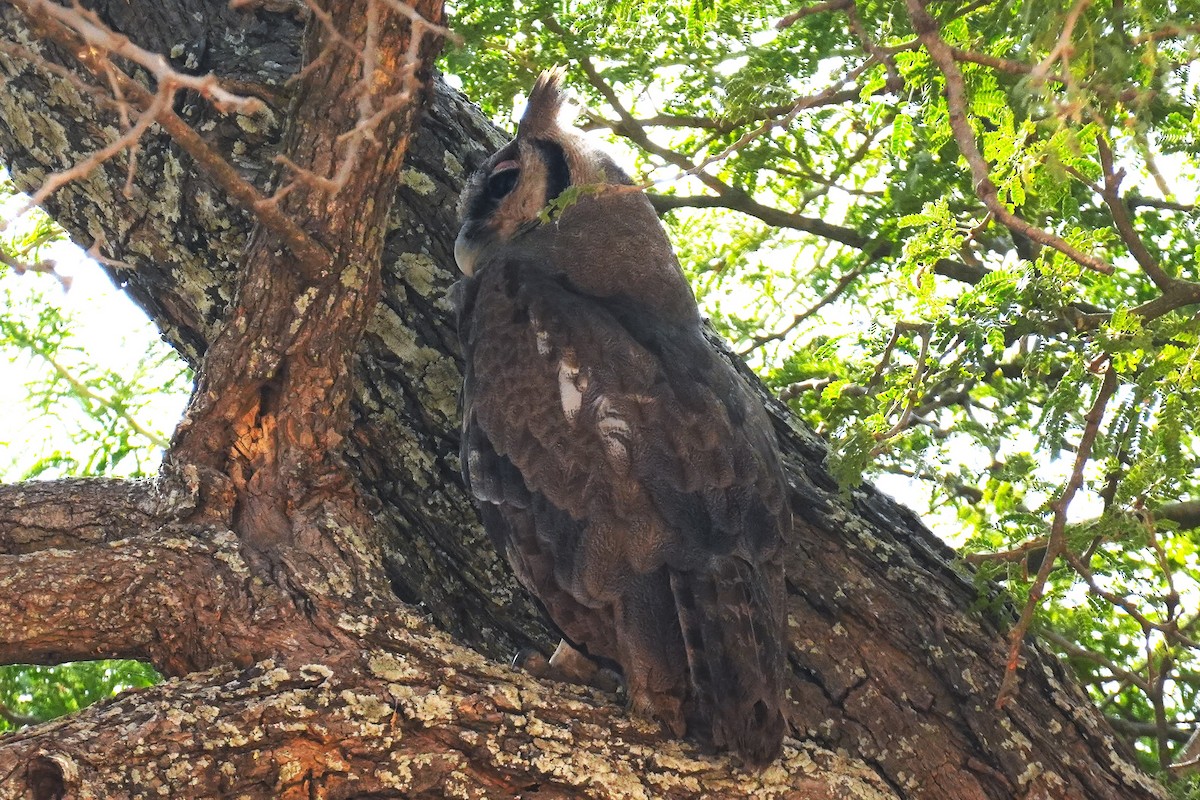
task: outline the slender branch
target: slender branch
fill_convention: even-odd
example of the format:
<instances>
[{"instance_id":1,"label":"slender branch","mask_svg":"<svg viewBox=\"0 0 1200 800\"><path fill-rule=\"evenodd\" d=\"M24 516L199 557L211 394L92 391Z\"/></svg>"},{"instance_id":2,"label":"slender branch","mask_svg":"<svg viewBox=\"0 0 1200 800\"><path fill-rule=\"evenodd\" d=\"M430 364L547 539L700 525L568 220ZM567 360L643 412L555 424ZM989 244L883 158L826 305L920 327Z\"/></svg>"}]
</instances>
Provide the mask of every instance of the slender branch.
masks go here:
<instances>
[{"instance_id":1,"label":"slender branch","mask_svg":"<svg viewBox=\"0 0 1200 800\"><path fill-rule=\"evenodd\" d=\"M852 0L826 0L802 8L783 17L775 23L775 29L782 30L790 27L802 19L815 14L833 11L843 10L854 5Z\"/></svg>"},{"instance_id":2,"label":"slender branch","mask_svg":"<svg viewBox=\"0 0 1200 800\"><path fill-rule=\"evenodd\" d=\"M0 556L0 574L5 575L0 591L0 605L9 610L0 617L0 663L54 663L101 658L145 658L166 674L181 674L224 662L241 660L262 646L265 629L292 619L298 611L281 602L276 588L246 583L247 570L235 535L225 531L203 539L178 536L141 536L98 545Z\"/></svg>"},{"instance_id":3,"label":"slender branch","mask_svg":"<svg viewBox=\"0 0 1200 800\"><path fill-rule=\"evenodd\" d=\"M850 81L858 78L864 72L877 63L877 58L873 55L857 66L848 71L838 79L820 92L799 98L788 112L779 119L771 118L758 127L745 133L734 142L714 155L709 156L687 168L682 175L666 179L669 182L674 182L687 175L697 175L708 166L725 160L731 155L742 150L750 143L777 127L787 128L804 109L828 104L831 98L839 94L840 88ZM890 91L896 87L889 86Z\"/></svg>"},{"instance_id":4,"label":"slender branch","mask_svg":"<svg viewBox=\"0 0 1200 800\"><path fill-rule=\"evenodd\" d=\"M1073 84L1073 80L1070 74L1069 59L1073 51L1072 35L1079 18L1087 7L1091 4L1092 0L1077 0L1064 19L1062 28L1055 46L1042 62L1035 67L1031 73L1035 80L1040 81L1045 80L1045 76L1056 62L1061 62L1063 69L1064 81L1070 88Z\"/></svg>"},{"instance_id":5,"label":"slender branch","mask_svg":"<svg viewBox=\"0 0 1200 800\"><path fill-rule=\"evenodd\" d=\"M1200 24L1183 25L1176 23L1169 23L1157 29L1137 36L1132 39L1134 44L1139 44L1158 41L1170 38L1179 38L1200 33Z\"/></svg>"},{"instance_id":6,"label":"slender branch","mask_svg":"<svg viewBox=\"0 0 1200 800\"><path fill-rule=\"evenodd\" d=\"M70 276L61 275L57 270L58 264L54 259L42 259L32 262L11 256L0 248L0 263L10 267L15 273L19 275L31 272L46 274L56 278L64 290L69 290L71 283Z\"/></svg>"},{"instance_id":7,"label":"slender branch","mask_svg":"<svg viewBox=\"0 0 1200 800\"><path fill-rule=\"evenodd\" d=\"M33 193L28 201L16 211L11 220L42 204L50 195L68 183L85 178L99 166L122 152L133 148L142 136L156 120L157 116L168 108L171 97L160 92L152 97L135 125L104 148L96 151L70 168L47 177L37 191ZM0 227L1 231L9 222L4 222Z\"/></svg>"},{"instance_id":8,"label":"slender branch","mask_svg":"<svg viewBox=\"0 0 1200 800\"><path fill-rule=\"evenodd\" d=\"M101 395L75 376L67 367L49 354L38 352L39 356L48 363L58 376L69 384L74 394L82 400L94 403L108 410L137 433L149 440L151 444L165 450L170 444L166 438L142 425L128 410L123 404L116 403L111 399Z\"/></svg>"},{"instance_id":9,"label":"slender branch","mask_svg":"<svg viewBox=\"0 0 1200 800\"><path fill-rule=\"evenodd\" d=\"M1051 629L1045 629L1038 632L1040 637L1049 641L1070 655L1088 660L1101 666L1109 672L1112 677L1118 678L1148 694L1152 691L1149 682L1141 675L1123 668L1104 655L1084 647Z\"/></svg>"},{"instance_id":10,"label":"slender branch","mask_svg":"<svg viewBox=\"0 0 1200 800\"><path fill-rule=\"evenodd\" d=\"M959 48L951 46L950 51L953 57L957 61L973 63L989 67L1003 73L1014 75L1028 75L1034 71L1035 67L1026 63ZM1062 83L1066 83L1066 76L1058 73L1040 75L1041 80Z\"/></svg>"},{"instance_id":11,"label":"slender branch","mask_svg":"<svg viewBox=\"0 0 1200 800\"><path fill-rule=\"evenodd\" d=\"M1064 557L1073 569L1084 579L1092 593L1116 607L1120 608L1141 626L1144 631L1160 631L1168 641L1190 648L1200 650L1200 642L1186 634L1187 626L1180 626L1177 620L1165 625L1151 620L1136 603L1123 596L1106 589L1097 582L1089 566L1079 557L1069 552L1065 552Z\"/></svg>"},{"instance_id":12,"label":"slender branch","mask_svg":"<svg viewBox=\"0 0 1200 800\"><path fill-rule=\"evenodd\" d=\"M970 564L977 565L994 562L1009 563L1024 561L1034 552L1047 549L1049 540L1045 537L1040 537L1024 542L1016 547L1007 550L991 552L968 553L963 556L964 560Z\"/></svg>"},{"instance_id":13,"label":"slender branch","mask_svg":"<svg viewBox=\"0 0 1200 800\"><path fill-rule=\"evenodd\" d=\"M868 264L862 264L848 271L840 277L834 287L817 302L803 311L794 315L790 323L782 329L771 334L754 337L749 345L736 354L740 357L744 358L754 350L768 343L784 339L788 334L814 315L824 307L835 301L863 272Z\"/></svg>"},{"instance_id":14,"label":"slender branch","mask_svg":"<svg viewBox=\"0 0 1200 800\"><path fill-rule=\"evenodd\" d=\"M871 239L850 228L829 223L821 219L789 212L759 203L747 195L713 178L719 186L717 195L681 196L646 193L658 214L680 208L723 208L746 214L770 225L810 233L863 251L870 257L882 257L892 252L893 247L889 242Z\"/></svg>"},{"instance_id":15,"label":"slender branch","mask_svg":"<svg viewBox=\"0 0 1200 800\"><path fill-rule=\"evenodd\" d=\"M1103 274L1112 274L1112 267L1101 259L1078 250L1058 236L1035 226L1011 212L1000 200L998 187L991 181L989 165L980 151L967 116L968 103L964 79L950 47L940 36L937 23L924 8L923 0L905 0L915 29L930 56L945 78L950 125L960 150L971 170L976 194L1001 223L1015 232L1041 244L1054 248L1083 266Z\"/></svg>"},{"instance_id":16,"label":"slender branch","mask_svg":"<svg viewBox=\"0 0 1200 800\"><path fill-rule=\"evenodd\" d=\"M1001 709L1017 692L1017 672L1024 637L1028 630L1035 610L1039 606L1048 577L1057 560L1066 550L1065 531L1067 510L1083 482L1083 472L1089 460L1108 403L1118 383L1115 370L1110 364L1105 371L1099 390L1086 417L1072 473L1061 495L1050 504L1053 515L1046 553L1031 587L1028 598L1017 624L1010 633L1009 651L1004 677L994 706Z\"/></svg>"},{"instance_id":17,"label":"slender branch","mask_svg":"<svg viewBox=\"0 0 1200 800\"><path fill-rule=\"evenodd\" d=\"M1159 728L1155 723L1141 722L1126 719L1121 717L1107 716L1106 720L1114 730L1127 736L1134 737L1145 737L1158 736L1160 732ZM1172 741L1181 742L1188 741L1192 731L1186 727L1167 726L1166 737Z\"/></svg>"},{"instance_id":18,"label":"slender branch","mask_svg":"<svg viewBox=\"0 0 1200 800\"><path fill-rule=\"evenodd\" d=\"M1163 210L1178 211L1186 213L1191 213L1197 211L1197 205L1194 203L1189 204L1172 201L1153 198L1149 198L1134 194L1130 194L1125 197L1126 204L1132 207L1149 207Z\"/></svg>"},{"instance_id":19,"label":"slender branch","mask_svg":"<svg viewBox=\"0 0 1200 800\"><path fill-rule=\"evenodd\" d=\"M23 714L12 709L4 703L0 703L0 717L6 721L11 725L19 727L39 724L43 719L35 715Z\"/></svg>"},{"instance_id":20,"label":"slender branch","mask_svg":"<svg viewBox=\"0 0 1200 800\"><path fill-rule=\"evenodd\" d=\"M1104 134L1099 134L1096 138L1104 179L1104 184L1101 193L1110 210L1115 226L1137 263L1158 288L1164 291L1170 290L1176 281L1158 265L1133 226L1128 209L1119 191L1120 184L1125 174L1124 170L1115 171L1111 146Z\"/></svg>"},{"instance_id":21,"label":"slender branch","mask_svg":"<svg viewBox=\"0 0 1200 800\"><path fill-rule=\"evenodd\" d=\"M925 374L932 332L931 325L921 325L914 329L920 334L921 344L913 379L908 392L904 408L898 420L889 431L875 434L875 438L878 443L872 450L872 458L885 450L888 440L905 430L908 426L914 410L920 396L920 386Z\"/></svg>"}]
</instances>

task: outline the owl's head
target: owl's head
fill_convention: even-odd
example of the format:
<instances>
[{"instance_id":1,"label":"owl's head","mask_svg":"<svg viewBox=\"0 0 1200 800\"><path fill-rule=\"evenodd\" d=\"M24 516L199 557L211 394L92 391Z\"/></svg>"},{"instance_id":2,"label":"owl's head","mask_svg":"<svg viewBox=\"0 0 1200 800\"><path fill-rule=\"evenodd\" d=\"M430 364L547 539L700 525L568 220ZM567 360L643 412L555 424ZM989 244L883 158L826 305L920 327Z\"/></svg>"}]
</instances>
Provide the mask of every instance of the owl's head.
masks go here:
<instances>
[{"instance_id":1,"label":"owl's head","mask_svg":"<svg viewBox=\"0 0 1200 800\"><path fill-rule=\"evenodd\" d=\"M546 217L541 213L570 186L595 186L633 183L608 155L591 146L580 131L560 122L559 117L565 99L560 86L562 75L560 69L543 72L532 88L516 137L487 160L482 168L469 179L460 201L460 215L464 223L455 244L455 257L461 271L470 277L485 255L538 225Z\"/></svg>"}]
</instances>

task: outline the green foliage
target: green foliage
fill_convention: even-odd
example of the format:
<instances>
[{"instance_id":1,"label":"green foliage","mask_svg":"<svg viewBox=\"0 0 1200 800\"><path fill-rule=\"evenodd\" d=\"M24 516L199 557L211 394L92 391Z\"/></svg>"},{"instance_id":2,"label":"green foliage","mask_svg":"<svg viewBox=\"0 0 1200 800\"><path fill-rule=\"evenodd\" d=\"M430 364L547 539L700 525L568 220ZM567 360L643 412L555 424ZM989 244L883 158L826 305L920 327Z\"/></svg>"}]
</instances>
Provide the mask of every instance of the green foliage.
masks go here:
<instances>
[{"instance_id":1,"label":"green foliage","mask_svg":"<svg viewBox=\"0 0 1200 800\"><path fill-rule=\"evenodd\" d=\"M925 495L941 532L1022 603L1054 519L1052 503L1066 492L1085 427L1106 370L1118 376L1117 389L1099 412L1096 441L1080 465L1081 488L1068 508L1067 547L1091 578L1059 562L1052 571L1036 621L1040 631L1083 649L1063 651L1106 714L1153 723L1155 702L1178 724L1191 724L1200 682L1193 642L1200 627L1200 571L1194 544L1200 520L1182 513L1181 502L1200 498L1200 266L1200 227L1195 197L1200 171L1200 4L1194 0L929 4L967 92L963 108L950 107L945 69L921 45L903 4L859 0L851 10L736 0L532 2L509 7L459 1L453 23L468 43L444 59L467 93L504 125L539 70L567 63L568 81L583 107L578 125L608 133L654 194L674 195L682 206L665 217L682 262L712 323L789 403L832 442L831 467L845 485L903 475L906 497ZM964 129L980 149L1001 207L1046 234L1114 266L1105 276L996 221L958 144ZM1115 677L1121 670L1148 678L1162 667L1172 674L1158 689ZM1155 736L1137 742L1150 764L1161 765ZM1124 207L1132 233L1117 223Z\"/></svg>"},{"instance_id":2,"label":"green foliage","mask_svg":"<svg viewBox=\"0 0 1200 800\"><path fill-rule=\"evenodd\" d=\"M56 667L45 667L25 665L0 666L0 710L26 718L23 722L45 721L73 712L106 698L127 690L153 685L162 679L150 666L134 661L109 660L78 663ZM20 727L0 713L0 733Z\"/></svg>"}]
</instances>

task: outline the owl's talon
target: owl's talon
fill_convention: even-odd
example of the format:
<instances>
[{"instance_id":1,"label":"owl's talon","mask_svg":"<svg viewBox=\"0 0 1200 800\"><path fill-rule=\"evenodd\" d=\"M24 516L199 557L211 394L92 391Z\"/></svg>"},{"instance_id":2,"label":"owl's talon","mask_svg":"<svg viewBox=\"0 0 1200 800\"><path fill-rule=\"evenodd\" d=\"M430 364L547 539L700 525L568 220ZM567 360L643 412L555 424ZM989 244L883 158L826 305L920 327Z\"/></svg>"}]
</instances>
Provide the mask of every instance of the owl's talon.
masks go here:
<instances>
[{"instance_id":1,"label":"owl's talon","mask_svg":"<svg viewBox=\"0 0 1200 800\"><path fill-rule=\"evenodd\" d=\"M602 667L597 670L590 683L591 686L609 694L617 694L623 689L623 682L619 674L613 670L605 667Z\"/></svg>"},{"instance_id":2,"label":"owl's talon","mask_svg":"<svg viewBox=\"0 0 1200 800\"><path fill-rule=\"evenodd\" d=\"M549 660L537 649L530 647L524 647L515 653L511 662L511 666L539 678L553 678Z\"/></svg>"},{"instance_id":3,"label":"owl's talon","mask_svg":"<svg viewBox=\"0 0 1200 800\"><path fill-rule=\"evenodd\" d=\"M610 693L615 693L620 689L622 682L618 674L612 670L601 666L570 645L566 640L562 640L549 660L539 651L533 648L523 648L514 655L512 666L539 678L565 683L589 686Z\"/></svg>"}]
</instances>

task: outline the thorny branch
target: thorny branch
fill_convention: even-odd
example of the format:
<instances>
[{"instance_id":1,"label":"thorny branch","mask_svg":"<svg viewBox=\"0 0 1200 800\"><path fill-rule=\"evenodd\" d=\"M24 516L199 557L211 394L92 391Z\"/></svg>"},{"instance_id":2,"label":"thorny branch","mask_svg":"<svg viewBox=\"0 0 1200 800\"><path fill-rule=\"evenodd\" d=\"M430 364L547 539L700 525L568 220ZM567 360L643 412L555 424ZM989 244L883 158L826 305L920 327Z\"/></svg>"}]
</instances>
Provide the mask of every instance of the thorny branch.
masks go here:
<instances>
[{"instance_id":1,"label":"thorny branch","mask_svg":"<svg viewBox=\"0 0 1200 800\"><path fill-rule=\"evenodd\" d=\"M138 123L114 142L68 170L52 175L33 196L32 203L37 203L68 182L82 178L108 159L134 146L151 124L158 122L238 204L256 214L262 223L281 237L301 262L316 265L324 262L323 249L248 182L192 128L174 113L172 106L176 93L189 77L159 66L157 90L153 93L112 64L108 55L127 48L128 38L104 27L94 15L89 19L82 8L67 9L46 0L14 0L14 5L23 12L40 35L63 46L99 81L116 87L123 99L113 99L113 107L130 106L138 111ZM34 53L20 54L40 67L52 68L45 59ZM90 42L84 36L92 36L95 40ZM252 102L247 108L257 108Z\"/></svg>"},{"instance_id":2,"label":"thorny branch","mask_svg":"<svg viewBox=\"0 0 1200 800\"><path fill-rule=\"evenodd\" d=\"M194 76L174 70L162 55L143 50L125 36L109 29L95 13L75 3L69 8L47 0L13 0L15 4L44 35L68 49L109 92L105 94L98 86L83 84L71 73L28 50L7 45L3 51L31 62L58 75L69 75L73 84L119 115L124 132L114 141L68 169L48 177L27 204L33 208L66 184L80 179L122 152L129 152L127 192L131 186L135 166L134 157L141 137L156 123L162 126L240 206L251 212L268 229L280 236L307 271L316 272L329 262L329 253L279 208L279 201L289 193L291 186L283 186L273 197L265 197L172 110L176 93L188 89L209 100L220 113L254 115L265 107L259 98L238 96L222 87L214 75ZM336 195L358 167L362 140L374 138L375 129L412 99L419 87L413 75L419 60L417 52L426 35L449 35L447 28L429 21L399 0L371 0L367 13L376 16L385 8L406 17L414 27L407 59L402 68L408 71L401 90L378 102L370 90L377 71L370 46L360 50L344 40L341 44L362 53L360 87L357 96L359 123L337 140L343 151L335 174L322 177L280 158L298 178ZM112 62L115 55L144 68L157 86L153 93ZM312 0L306 3L336 41L340 39L333 20Z\"/></svg>"}]
</instances>

